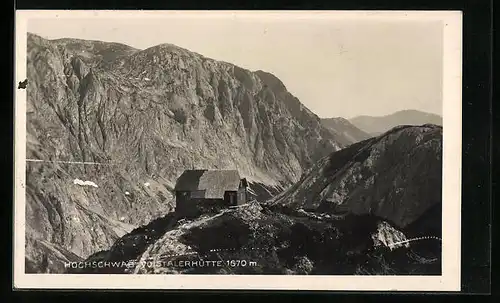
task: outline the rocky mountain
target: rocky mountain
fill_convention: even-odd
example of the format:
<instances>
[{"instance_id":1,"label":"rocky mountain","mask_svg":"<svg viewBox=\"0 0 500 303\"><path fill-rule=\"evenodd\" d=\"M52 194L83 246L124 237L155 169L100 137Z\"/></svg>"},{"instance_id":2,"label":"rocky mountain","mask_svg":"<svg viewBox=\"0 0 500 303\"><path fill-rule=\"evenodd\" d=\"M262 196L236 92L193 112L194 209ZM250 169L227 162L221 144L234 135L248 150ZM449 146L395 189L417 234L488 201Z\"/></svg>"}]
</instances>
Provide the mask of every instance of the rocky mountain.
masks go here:
<instances>
[{"instance_id":1,"label":"rocky mountain","mask_svg":"<svg viewBox=\"0 0 500 303\"><path fill-rule=\"evenodd\" d=\"M345 139L341 142L345 145L349 145L372 137L371 135L359 129L346 119L339 117L334 118L325 118L321 119L322 124L331 131L336 134L338 138Z\"/></svg>"},{"instance_id":2,"label":"rocky mountain","mask_svg":"<svg viewBox=\"0 0 500 303\"><path fill-rule=\"evenodd\" d=\"M343 147L340 139L322 125L320 119L300 103L277 77L263 71L252 72L228 63L216 61L170 44L164 44L142 50L116 43L70 39L47 40L28 33L27 56L27 97L26 262L28 272L59 271L64 260L84 258L100 250L107 249L121 237L137 227L169 213L173 205L172 185L184 169L198 168L211 169L236 169L250 181L254 197L266 199L299 180L302 173L319 159Z\"/></svg>"},{"instance_id":3,"label":"rocky mountain","mask_svg":"<svg viewBox=\"0 0 500 303\"><path fill-rule=\"evenodd\" d=\"M358 215L372 215L382 218L400 228L407 227L435 205L441 204L442 168L442 127L434 125L423 125L421 126L399 126L380 136L359 142L321 159L291 187L273 198L271 203L285 205L310 211L326 212L338 216L351 213Z\"/></svg>"},{"instance_id":4,"label":"rocky mountain","mask_svg":"<svg viewBox=\"0 0 500 303\"><path fill-rule=\"evenodd\" d=\"M414 110L402 110L386 116L360 116L350 119L349 121L358 128L367 133L373 136L379 135L399 125L418 125L429 124L442 125L442 117L438 115Z\"/></svg>"},{"instance_id":5,"label":"rocky mountain","mask_svg":"<svg viewBox=\"0 0 500 303\"><path fill-rule=\"evenodd\" d=\"M108 250L98 252L84 261L92 265L84 269L67 269L71 273L175 274L271 274L406 275L441 274L441 171L442 127L434 125L399 126L381 136L359 142L323 158L304 174L296 184L266 203L255 202L186 220L171 213L125 235ZM207 265L203 261L214 262L212 267ZM225 260L241 260L238 264Z\"/></svg>"}]
</instances>

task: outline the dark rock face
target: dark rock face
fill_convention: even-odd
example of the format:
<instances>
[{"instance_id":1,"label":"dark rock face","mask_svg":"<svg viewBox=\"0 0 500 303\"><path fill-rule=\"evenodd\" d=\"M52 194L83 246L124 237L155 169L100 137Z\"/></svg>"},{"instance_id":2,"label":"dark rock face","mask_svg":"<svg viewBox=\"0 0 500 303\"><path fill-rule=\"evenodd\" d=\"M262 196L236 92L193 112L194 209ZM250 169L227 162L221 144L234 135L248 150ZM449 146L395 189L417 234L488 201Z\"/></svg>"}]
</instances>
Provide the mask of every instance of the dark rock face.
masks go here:
<instances>
[{"instance_id":1,"label":"dark rock face","mask_svg":"<svg viewBox=\"0 0 500 303\"><path fill-rule=\"evenodd\" d=\"M134 228L166 214L172 210L172 189L176 179L184 169L198 168L213 169L236 169L250 181L273 188L288 186L299 179L300 175L317 160L343 147L334 134L322 126L319 119L290 94L277 78L265 72L251 72L227 63L218 62L169 44L163 44L144 50L139 50L120 44L72 39L46 40L29 33L27 70L29 83L27 87L27 159L34 159L101 163L84 165L61 163L27 162L26 201L27 239L43 240L82 258L109 247L119 238ZM32 249L27 257L35 268L40 262L41 250Z\"/></svg>"},{"instance_id":2,"label":"dark rock face","mask_svg":"<svg viewBox=\"0 0 500 303\"><path fill-rule=\"evenodd\" d=\"M432 206L441 203L442 186L442 127L433 125L401 126L393 129L383 135L354 144L321 160L302 177L300 181L287 190L274 198L273 203L290 205L294 207L331 213L351 213L359 215L370 214L383 218L403 228L417 219Z\"/></svg>"}]
</instances>

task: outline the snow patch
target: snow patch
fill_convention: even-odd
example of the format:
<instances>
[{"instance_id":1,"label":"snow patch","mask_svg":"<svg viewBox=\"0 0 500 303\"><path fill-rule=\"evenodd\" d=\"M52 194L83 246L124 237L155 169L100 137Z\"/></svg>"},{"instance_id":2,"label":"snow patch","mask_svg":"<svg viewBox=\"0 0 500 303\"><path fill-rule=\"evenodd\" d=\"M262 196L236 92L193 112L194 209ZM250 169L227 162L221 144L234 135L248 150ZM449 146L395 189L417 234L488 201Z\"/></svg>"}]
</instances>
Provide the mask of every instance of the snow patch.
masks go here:
<instances>
[{"instance_id":1,"label":"snow patch","mask_svg":"<svg viewBox=\"0 0 500 303\"><path fill-rule=\"evenodd\" d=\"M149 187L151 185L149 184L151 183L148 182L144 183L145 188L146 187Z\"/></svg>"},{"instance_id":2,"label":"snow patch","mask_svg":"<svg viewBox=\"0 0 500 303\"><path fill-rule=\"evenodd\" d=\"M150 78L145 77L144 80L145 81L150 81Z\"/></svg>"},{"instance_id":3,"label":"snow patch","mask_svg":"<svg viewBox=\"0 0 500 303\"><path fill-rule=\"evenodd\" d=\"M97 188L98 188L98 185L95 183L91 181L83 181L79 179L74 179L73 183L76 185L85 186L91 186Z\"/></svg>"},{"instance_id":4,"label":"snow patch","mask_svg":"<svg viewBox=\"0 0 500 303\"><path fill-rule=\"evenodd\" d=\"M125 191L125 195L127 195L127 196L131 194L127 191Z\"/></svg>"},{"instance_id":5,"label":"snow patch","mask_svg":"<svg viewBox=\"0 0 500 303\"><path fill-rule=\"evenodd\" d=\"M123 216L119 218L120 221L124 221L126 218Z\"/></svg>"}]
</instances>

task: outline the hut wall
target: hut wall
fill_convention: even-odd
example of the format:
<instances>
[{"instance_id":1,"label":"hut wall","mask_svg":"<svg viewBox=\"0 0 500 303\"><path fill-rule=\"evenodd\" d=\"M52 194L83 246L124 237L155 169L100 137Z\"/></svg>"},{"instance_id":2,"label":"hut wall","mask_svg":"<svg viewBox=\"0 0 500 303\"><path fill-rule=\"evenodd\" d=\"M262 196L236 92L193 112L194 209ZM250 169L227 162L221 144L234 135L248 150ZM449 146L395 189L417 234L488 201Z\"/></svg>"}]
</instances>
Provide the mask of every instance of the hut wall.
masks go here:
<instances>
[{"instance_id":1,"label":"hut wall","mask_svg":"<svg viewBox=\"0 0 500 303\"><path fill-rule=\"evenodd\" d=\"M226 191L224 195L225 206L234 206L238 204L238 200L237 193L236 191Z\"/></svg>"},{"instance_id":2,"label":"hut wall","mask_svg":"<svg viewBox=\"0 0 500 303\"><path fill-rule=\"evenodd\" d=\"M176 195L176 212L179 216L184 217L195 217L199 216L203 214L207 214L218 213L222 209L227 207L228 203L223 199L191 198L190 193L186 194L178 193Z\"/></svg>"},{"instance_id":3,"label":"hut wall","mask_svg":"<svg viewBox=\"0 0 500 303\"><path fill-rule=\"evenodd\" d=\"M238 194L237 205L241 205L247 203L247 192L246 188L241 188L238 190Z\"/></svg>"}]
</instances>

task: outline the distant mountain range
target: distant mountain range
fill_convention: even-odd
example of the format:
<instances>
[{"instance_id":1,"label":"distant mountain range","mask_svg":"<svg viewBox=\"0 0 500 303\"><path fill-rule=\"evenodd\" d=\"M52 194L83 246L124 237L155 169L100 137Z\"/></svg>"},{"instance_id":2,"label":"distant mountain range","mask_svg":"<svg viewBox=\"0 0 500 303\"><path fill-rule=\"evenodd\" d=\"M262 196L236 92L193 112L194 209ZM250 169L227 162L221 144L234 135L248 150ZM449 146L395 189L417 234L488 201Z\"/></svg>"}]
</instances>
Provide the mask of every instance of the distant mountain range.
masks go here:
<instances>
[{"instance_id":1,"label":"distant mountain range","mask_svg":"<svg viewBox=\"0 0 500 303\"><path fill-rule=\"evenodd\" d=\"M349 145L369 138L373 136L363 131L344 118L338 117L334 118L325 118L321 119L321 124L332 132L337 135L337 138L343 139L342 144Z\"/></svg>"},{"instance_id":2,"label":"distant mountain range","mask_svg":"<svg viewBox=\"0 0 500 303\"><path fill-rule=\"evenodd\" d=\"M438 115L415 110L402 110L386 116L358 116L349 120L352 124L364 132L373 136L379 135L399 125L414 125L433 124L442 126L442 117Z\"/></svg>"}]
</instances>

